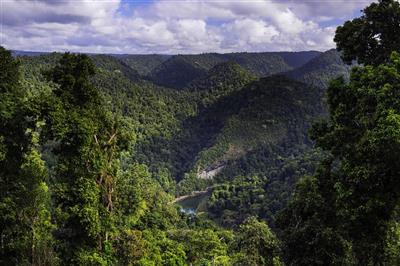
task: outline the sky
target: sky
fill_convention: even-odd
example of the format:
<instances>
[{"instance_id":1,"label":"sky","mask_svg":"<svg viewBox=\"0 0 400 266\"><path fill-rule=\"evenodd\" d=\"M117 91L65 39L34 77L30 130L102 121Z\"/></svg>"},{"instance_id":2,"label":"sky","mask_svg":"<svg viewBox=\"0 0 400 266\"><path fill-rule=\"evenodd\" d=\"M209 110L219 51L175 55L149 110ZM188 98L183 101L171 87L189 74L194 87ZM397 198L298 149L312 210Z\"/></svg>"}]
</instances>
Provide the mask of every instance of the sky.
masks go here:
<instances>
[{"instance_id":1,"label":"sky","mask_svg":"<svg viewBox=\"0 0 400 266\"><path fill-rule=\"evenodd\" d=\"M360 15L363 8L370 4L373 0L200 0L0 0L0 33L1 45L9 49L32 51L63 51L101 53L119 53L142 54L156 53L167 54L178 54L216 52L222 53L231 52L244 52L326 50L335 47L333 40L335 29L345 21Z\"/></svg>"}]
</instances>

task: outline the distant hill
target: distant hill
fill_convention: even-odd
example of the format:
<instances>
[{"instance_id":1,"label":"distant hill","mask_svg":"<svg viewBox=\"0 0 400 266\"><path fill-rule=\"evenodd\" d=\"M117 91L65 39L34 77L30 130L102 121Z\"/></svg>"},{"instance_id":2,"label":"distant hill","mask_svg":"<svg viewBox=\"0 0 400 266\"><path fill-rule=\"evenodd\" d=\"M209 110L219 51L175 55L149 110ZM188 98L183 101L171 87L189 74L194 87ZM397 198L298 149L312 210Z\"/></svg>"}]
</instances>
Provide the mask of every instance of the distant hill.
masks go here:
<instances>
[{"instance_id":1,"label":"distant hill","mask_svg":"<svg viewBox=\"0 0 400 266\"><path fill-rule=\"evenodd\" d=\"M239 53L228 53L224 54L212 53L180 55L145 54L141 55L129 54L88 54L91 56L109 56L117 59L132 70L136 71L138 75L151 80L158 85L166 87L177 88L183 88L196 79L206 75L209 70L218 64L225 62L235 62L255 75L263 77L279 73L286 72L304 65L321 54L321 52L315 51L305 51L301 52L289 52ZM48 52L36 52L16 50L12 52L14 56L37 56L49 54Z\"/></svg>"},{"instance_id":2,"label":"distant hill","mask_svg":"<svg viewBox=\"0 0 400 266\"><path fill-rule=\"evenodd\" d=\"M287 64L293 68L297 68L303 65L311 60L316 57L322 54L322 52L316 51L303 51L301 52L275 52L274 54L278 55L283 58L283 59Z\"/></svg>"},{"instance_id":3,"label":"distant hill","mask_svg":"<svg viewBox=\"0 0 400 266\"><path fill-rule=\"evenodd\" d=\"M252 73L260 77L264 77L273 74L279 73L287 70L293 67L278 53L235 53L231 54L225 54L226 59L237 63Z\"/></svg>"},{"instance_id":4,"label":"distant hill","mask_svg":"<svg viewBox=\"0 0 400 266\"><path fill-rule=\"evenodd\" d=\"M195 79L206 75L207 71L216 65L221 63L230 61L238 64L255 75L262 77L287 71L306 63L321 53L312 51L310 52L283 52L249 53L236 53L220 54L214 53L194 55L177 55L173 56L157 67L148 76L157 84L167 87L178 88L182 88L186 86Z\"/></svg>"},{"instance_id":5,"label":"distant hill","mask_svg":"<svg viewBox=\"0 0 400 266\"><path fill-rule=\"evenodd\" d=\"M142 79L142 77L138 72L137 70L132 68L125 62L113 56L109 55L90 55L90 56L97 67L103 70L112 71L112 72L121 73L126 77L133 81L137 81Z\"/></svg>"},{"instance_id":6,"label":"distant hill","mask_svg":"<svg viewBox=\"0 0 400 266\"><path fill-rule=\"evenodd\" d=\"M288 77L305 83L314 86L324 89L326 89L330 80L339 76L344 76L347 80L349 77L349 73L351 67L345 64L340 57L340 53L334 49L332 49L321 54L308 62L302 66L296 69L290 71L284 74Z\"/></svg>"},{"instance_id":7,"label":"distant hill","mask_svg":"<svg viewBox=\"0 0 400 266\"><path fill-rule=\"evenodd\" d=\"M150 79L155 83L162 86L174 88L182 88L195 79L201 77L206 74L209 69L215 65L222 62L218 57L212 56L190 55L191 56L181 55L173 56L157 67L149 74Z\"/></svg>"},{"instance_id":8,"label":"distant hill","mask_svg":"<svg viewBox=\"0 0 400 266\"><path fill-rule=\"evenodd\" d=\"M13 56L38 56L48 54L48 52L42 52L26 51L16 50L12 50L11 52Z\"/></svg>"},{"instance_id":9,"label":"distant hill","mask_svg":"<svg viewBox=\"0 0 400 266\"><path fill-rule=\"evenodd\" d=\"M137 55L123 54L121 55L111 55L119 59L130 67L135 70L141 75L146 75L150 74L153 70L164 62L169 58L172 56L166 55L153 54Z\"/></svg>"},{"instance_id":10,"label":"distant hill","mask_svg":"<svg viewBox=\"0 0 400 266\"><path fill-rule=\"evenodd\" d=\"M251 81L256 80L257 76L251 73L236 63L231 61L221 63L215 66L208 71L206 75L203 76L194 80L186 86L186 89L190 91L198 91L201 95L199 96L201 100L202 104L207 105L212 103L221 97L228 95L236 90L240 89Z\"/></svg>"}]
</instances>

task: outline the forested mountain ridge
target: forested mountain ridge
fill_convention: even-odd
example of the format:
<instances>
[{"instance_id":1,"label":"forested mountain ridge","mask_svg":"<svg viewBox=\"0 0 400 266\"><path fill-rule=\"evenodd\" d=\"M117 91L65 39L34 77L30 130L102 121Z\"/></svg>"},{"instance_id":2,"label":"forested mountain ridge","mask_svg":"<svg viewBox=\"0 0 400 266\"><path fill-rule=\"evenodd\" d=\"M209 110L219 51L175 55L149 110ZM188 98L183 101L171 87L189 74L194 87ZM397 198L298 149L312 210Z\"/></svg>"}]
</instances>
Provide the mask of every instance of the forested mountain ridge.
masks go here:
<instances>
[{"instance_id":1,"label":"forested mountain ridge","mask_svg":"<svg viewBox=\"0 0 400 266\"><path fill-rule=\"evenodd\" d=\"M220 63L229 62L234 62L240 65L255 75L262 77L287 71L301 66L322 53L315 51L305 51L303 52L275 52L253 53L230 53L222 54L214 53L175 55L145 54L141 55L129 54L111 54L107 55L95 54L88 54L95 59L102 56L108 56L117 58L123 64L130 67L131 71L135 71L143 77L151 80L159 85L168 87L181 88L187 85L195 79L203 76L212 68ZM14 56L37 56L49 54L45 52L28 52L16 50L12 52Z\"/></svg>"},{"instance_id":2,"label":"forested mountain ridge","mask_svg":"<svg viewBox=\"0 0 400 266\"><path fill-rule=\"evenodd\" d=\"M140 75L145 75L143 76L150 74L153 69L160 65L171 57L170 55L161 55L157 54L149 55L138 55L123 54L119 55L111 55L113 56L120 59L120 60L128 65L133 69L137 71Z\"/></svg>"},{"instance_id":3,"label":"forested mountain ridge","mask_svg":"<svg viewBox=\"0 0 400 266\"><path fill-rule=\"evenodd\" d=\"M308 62L298 68L292 70L283 74L288 77L299 81L309 85L321 88L325 90L329 86L329 81L342 75L347 81L349 78L350 70L351 66L344 64L343 60L341 59L340 54L337 50L333 49L327 51L312 59Z\"/></svg>"},{"instance_id":4,"label":"forested mountain ridge","mask_svg":"<svg viewBox=\"0 0 400 266\"><path fill-rule=\"evenodd\" d=\"M302 65L321 53L311 51L309 52L278 52L256 53L236 53L220 54L214 53L194 55L176 55L171 57L156 68L149 74L150 78L156 83L167 87L180 88L184 87L195 79L206 75L207 71L216 65L225 62L234 62L238 64L255 75L262 77L286 71Z\"/></svg>"}]
</instances>

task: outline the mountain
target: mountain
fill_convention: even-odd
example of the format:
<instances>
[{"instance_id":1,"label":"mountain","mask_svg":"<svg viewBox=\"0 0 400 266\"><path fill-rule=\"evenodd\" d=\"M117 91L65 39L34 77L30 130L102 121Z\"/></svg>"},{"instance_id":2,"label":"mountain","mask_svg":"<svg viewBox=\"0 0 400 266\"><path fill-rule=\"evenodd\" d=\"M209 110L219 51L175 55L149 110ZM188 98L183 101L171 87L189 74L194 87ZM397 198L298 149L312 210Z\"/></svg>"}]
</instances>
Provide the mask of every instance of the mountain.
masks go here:
<instances>
[{"instance_id":1,"label":"mountain","mask_svg":"<svg viewBox=\"0 0 400 266\"><path fill-rule=\"evenodd\" d=\"M318 51L303 51L301 52L275 52L274 54L278 55L283 58L283 59L286 63L287 64L293 68L297 68L305 64L314 58L322 54Z\"/></svg>"},{"instance_id":2,"label":"mountain","mask_svg":"<svg viewBox=\"0 0 400 266\"><path fill-rule=\"evenodd\" d=\"M235 62L242 66L246 69L258 76L262 77L283 72L287 70L299 67L303 65L311 60L321 54L321 52L315 51L303 51L301 52L275 52L253 53L238 53L224 54L227 59Z\"/></svg>"},{"instance_id":3,"label":"mountain","mask_svg":"<svg viewBox=\"0 0 400 266\"><path fill-rule=\"evenodd\" d=\"M284 74L288 77L319 88L326 89L330 80L337 77L342 76L346 79L348 79L351 66L345 64L342 60L339 52L334 49L332 49L321 54L300 67L290 71Z\"/></svg>"},{"instance_id":4,"label":"mountain","mask_svg":"<svg viewBox=\"0 0 400 266\"><path fill-rule=\"evenodd\" d=\"M146 55L148 54L138 55L123 54L121 55L111 55L119 59L130 67L135 70L141 75L145 76L147 75L157 67L167 60L167 59L171 57L172 56L167 55L153 54Z\"/></svg>"},{"instance_id":5,"label":"mountain","mask_svg":"<svg viewBox=\"0 0 400 266\"><path fill-rule=\"evenodd\" d=\"M214 53L194 55L177 55L171 57L153 70L148 76L157 84L166 87L179 88L183 88L196 78L200 78L206 75L208 70L218 64L231 61L236 63L255 75L262 77L287 71L304 64L321 53L312 51L310 52L280 52L258 53L236 53L220 54Z\"/></svg>"},{"instance_id":6,"label":"mountain","mask_svg":"<svg viewBox=\"0 0 400 266\"><path fill-rule=\"evenodd\" d=\"M131 68L128 64L121 60L119 60L113 56L107 55L90 55L95 65L100 69L118 73L122 73L124 76L133 81L137 81L141 79L142 79L142 77L137 70Z\"/></svg>"},{"instance_id":7,"label":"mountain","mask_svg":"<svg viewBox=\"0 0 400 266\"><path fill-rule=\"evenodd\" d=\"M38 56L46 54L48 54L48 52L41 52L29 51L13 50L11 52L14 57L19 56Z\"/></svg>"},{"instance_id":8,"label":"mountain","mask_svg":"<svg viewBox=\"0 0 400 266\"><path fill-rule=\"evenodd\" d=\"M208 69L217 64L223 61L218 58L219 57L209 56L205 57L200 55L177 55L172 57L151 71L149 75L150 79L155 83L162 86L174 88L182 88L195 79L200 77L206 74Z\"/></svg>"},{"instance_id":9,"label":"mountain","mask_svg":"<svg viewBox=\"0 0 400 266\"><path fill-rule=\"evenodd\" d=\"M220 97L228 95L234 91L241 88L250 81L258 79L256 76L245 69L238 64L234 62L229 61L227 62L221 63L215 66L208 71L207 75L196 79L187 85L185 89L189 91L196 91L202 94L198 97L200 97L203 104L207 105L213 102Z\"/></svg>"}]
</instances>

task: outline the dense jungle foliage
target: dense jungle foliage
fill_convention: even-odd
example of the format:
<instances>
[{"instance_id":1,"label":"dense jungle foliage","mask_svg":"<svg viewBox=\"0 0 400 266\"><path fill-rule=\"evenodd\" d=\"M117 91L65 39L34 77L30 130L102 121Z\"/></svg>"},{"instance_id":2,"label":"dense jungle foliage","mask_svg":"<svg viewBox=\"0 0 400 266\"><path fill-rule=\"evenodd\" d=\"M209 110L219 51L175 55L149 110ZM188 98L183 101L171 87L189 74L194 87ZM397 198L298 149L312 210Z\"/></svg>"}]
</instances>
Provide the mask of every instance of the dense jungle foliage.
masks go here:
<instances>
[{"instance_id":1,"label":"dense jungle foliage","mask_svg":"<svg viewBox=\"0 0 400 266\"><path fill-rule=\"evenodd\" d=\"M99 55L11 52L0 46L0 265L309 265L400 265L399 191L400 123L400 48L397 40L400 29L400 4L393 0L380 0L366 8L360 17L346 23L337 29L335 39L338 49L325 52L201 54L197 55Z\"/></svg>"}]
</instances>

